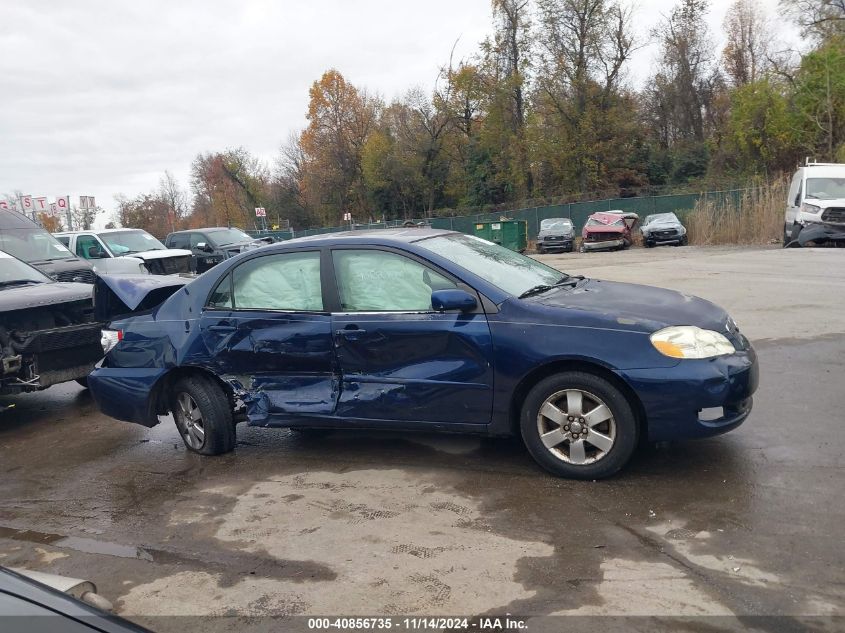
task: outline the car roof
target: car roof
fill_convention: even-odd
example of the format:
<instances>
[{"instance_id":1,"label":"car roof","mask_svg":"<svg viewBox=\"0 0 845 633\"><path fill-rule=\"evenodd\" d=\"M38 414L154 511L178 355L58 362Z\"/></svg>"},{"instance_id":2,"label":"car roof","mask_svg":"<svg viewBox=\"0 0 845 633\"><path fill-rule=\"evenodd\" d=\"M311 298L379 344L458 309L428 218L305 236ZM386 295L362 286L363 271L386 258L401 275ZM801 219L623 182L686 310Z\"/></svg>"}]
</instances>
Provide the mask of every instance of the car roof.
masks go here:
<instances>
[{"instance_id":1,"label":"car roof","mask_svg":"<svg viewBox=\"0 0 845 633\"><path fill-rule=\"evenodd\" d=\"M185 229L169 233L169 235L181 234L182 233L199 232L218 231L234 229L246 232L245 230L238 227L198 227L200 228Z\"/></svg>"},{"instance_id":2,"label":"car roof","mask_svg":"<svg viewBox=\"0 0 845 633\"><path fill-rule=\"evenodd\" d=\"M813 178L826 177L841 178L845 177L845 164L836 164L814 165L813 164L803 167L805 178Z\"/></svg>"},{"instance_id":3,"label":"car roof","mask_svg":"<svg viewBox=\"0 0 845 633\"><path fill-rule=\"evenodd\" d=\"M53 235L58 235L63 236L67 235L90 234L106 234L116 232L138 231L147 232L143 229L135 228L116 228L112 229L95 229L75 231L62 231L53 233Z\"/></svg>"},{"instance_id":4,"label":"car roof","mask_svg":"<svg viewBox=\"0 0 845 633\"><path fill-rule=\"evenodd\" d=\"M329 245L339 243L384 245L413 243L427 238L445 235L459 234L459 231L425 228L409 228L358 230L326 233L292 239L279 243L285 245L312 244L316 246Z\"/></svg>"}]
</instances>

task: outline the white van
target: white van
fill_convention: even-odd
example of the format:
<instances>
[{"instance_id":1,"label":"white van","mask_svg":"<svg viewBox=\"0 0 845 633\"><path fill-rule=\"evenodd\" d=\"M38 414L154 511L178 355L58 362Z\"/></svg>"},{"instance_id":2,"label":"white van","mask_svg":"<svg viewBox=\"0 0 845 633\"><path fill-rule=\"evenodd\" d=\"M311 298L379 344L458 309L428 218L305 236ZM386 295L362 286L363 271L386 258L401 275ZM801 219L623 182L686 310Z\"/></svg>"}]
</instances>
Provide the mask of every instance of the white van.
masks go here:
<instances>
[{"instance_id":1,"label":"white van","mask_svg":"<svg viewBox=\"0 0 845 633\"><path fill-rule=\"evenodd\" d=\"M808 160L804 166L799 168L792 179L788 195L784 226L784 246L795 244L803 245L807 242L845 241L845 164L835 163L817 163Z\"/></svg>"}]
</instances>

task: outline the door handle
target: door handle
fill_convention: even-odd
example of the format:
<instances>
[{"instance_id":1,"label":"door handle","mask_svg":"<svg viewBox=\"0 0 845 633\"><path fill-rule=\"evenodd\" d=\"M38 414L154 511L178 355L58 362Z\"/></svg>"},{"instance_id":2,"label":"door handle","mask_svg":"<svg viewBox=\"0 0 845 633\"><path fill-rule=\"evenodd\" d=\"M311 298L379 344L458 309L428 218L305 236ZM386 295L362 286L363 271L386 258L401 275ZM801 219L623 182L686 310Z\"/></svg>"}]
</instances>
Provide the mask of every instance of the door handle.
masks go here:
<instances>
[{"instance_id":1,"label":"door handle","mask_svg":"<svg viewBox=\"0 0 845 633\"><path fill-rule=\"evenodd\" d=\"M336 330L336 335L344 338L348 340L354 340L358 339L360 335L366 334L366 330L361 329L356 326L351 327L347 326L346 328Z\"/></svg>"},{"instance_id":2,"label":"door handle","mask_svg":"<svg viewBox=\"0 0 845 633\"><path fill-rule=\"evenodd\" d=\"M230 325L213 325L208 327L208 331L223 332L232 332L236 331L237 327Z\"/></svg>"}]
</instances>

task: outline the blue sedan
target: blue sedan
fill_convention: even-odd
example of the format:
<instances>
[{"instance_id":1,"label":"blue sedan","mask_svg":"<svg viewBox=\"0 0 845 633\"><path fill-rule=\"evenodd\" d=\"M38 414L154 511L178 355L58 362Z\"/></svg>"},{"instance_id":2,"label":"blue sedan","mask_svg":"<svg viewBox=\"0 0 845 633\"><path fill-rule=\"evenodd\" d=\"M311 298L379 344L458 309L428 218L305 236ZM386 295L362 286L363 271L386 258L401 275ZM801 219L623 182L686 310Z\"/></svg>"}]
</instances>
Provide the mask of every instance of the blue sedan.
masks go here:
<instances>
[{"instance_id":1,"label":"blue sedan","mask_svg":"<svg viewBox=\"0 0 845 633\"><path fill-rule=\"evenodd\" d=\"M726 311L703 299L664 289L571 276L474 236L431 229L402 229L314 236L268 246L233 257L183 286L165 291L153 289L162 280L104 278L111 300L97 299L97 307L121 306L128 315L113 321L106 336L114 345L87 382L100 409L112 417L152 427L170 411L187 449L209 456L235 449L237 421L265 427L381 428L521 436L530 454L548 471L564 477L591 479L609 476L627 464L639 440L659 441L711 436L734 429L748 417L759 376L755 352ZM157 307L138 314L130 312L161 302L162 292L173 293Z\"/></svg>"}]
</instances>

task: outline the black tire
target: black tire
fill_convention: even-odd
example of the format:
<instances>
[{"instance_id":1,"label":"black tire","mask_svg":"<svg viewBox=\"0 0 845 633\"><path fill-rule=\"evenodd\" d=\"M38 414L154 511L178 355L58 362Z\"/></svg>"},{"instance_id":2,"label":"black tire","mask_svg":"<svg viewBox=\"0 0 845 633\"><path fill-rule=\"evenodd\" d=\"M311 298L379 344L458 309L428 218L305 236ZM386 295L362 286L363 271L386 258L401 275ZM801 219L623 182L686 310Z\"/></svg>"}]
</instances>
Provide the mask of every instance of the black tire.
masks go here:
<instances>
[{"instance_id":1,"label":"black tire","mask_svg":"<svg viewBox=\"0 0 845 633\"><path fill-rule=\"evenodd\" d=\"M542 245L538 245L537 249L537 253L539 254L543 254L545 253L545 249Z\"/></svg>"},{"instance_id":2,"label":"black tire","mask_svg":"<svg viewBox=\"0 0 845 633\"><path fill-rule=\"evenodd\" d=\"M632 407L623 393L608 380L586 372L570 371L551 376L541 381L529 392L522 406L520 424L521 434L529 452L538 464L548 471L557 476L575 479L598 479L608 477L619 471L630 459L637 445L639 428ZM601 428L601 433L614 437L611 446L607 451L599 451L589 444L589 434L581 441L586 450L594 451L592 457L595 461L580 464L570 463L556 451L560 447L570 447L569 441L548 449L541 438L539 413L546 400L566 390L579 391L586 396L591 396L608 407L612 418L607 422L595 425L595 430ZM591 433L594 429L590 427L583 432ZM583 415L588 415L597 409L592 409ZM612 429L601 425L614 425ZM563 432L562 424L557 430ZM543 424L549 421L543 417Z\"/></svg>"},{"instance_id":3,"label":"black tire","mask_svg":"<svg viewBox=\"0 0 845 633\"><path fill-rule=\"evenodd\" d=\"M644 246L647 248L652 248L656 245L654 243L648 240L647 239L644 243Z\"/></svg>"},{"instance_id":4,"label":"black tire","mask_svg":"<svg viewBox=\"0 0 845 633\"><path fill-rule=\"evenodd\" d=\"M86 389L90 388L89 387L88 382L88 376L76 379L76 382L81 386Z\"/></svg>"},{"instance_id":5,"label":"black tire","mask_svg":"<svg viewBox=\"0 0 845 633\"><path fill-rule=\"evenodd\" d=\"M684 236L681 240L680 242L680 246L687 246L688 244L688 236Z\"/></svg>"},{"instance_id":6,"label":"black tire","mask_svg":"<svg viewBox=\"0 0 845 633\"><path fill-rule=\"evenodd\" d=\"M182 378L175 383L170 394L170 407L178 430L187 449L205 455L219 455L232 451L236 445L235 425L231 406L228 398L219 384L209 377L197 374ZM189 396L201 414L202 442L196 442L197 435L189 432L179 399L185 395Z\"/></svg>"}]
</instances>

